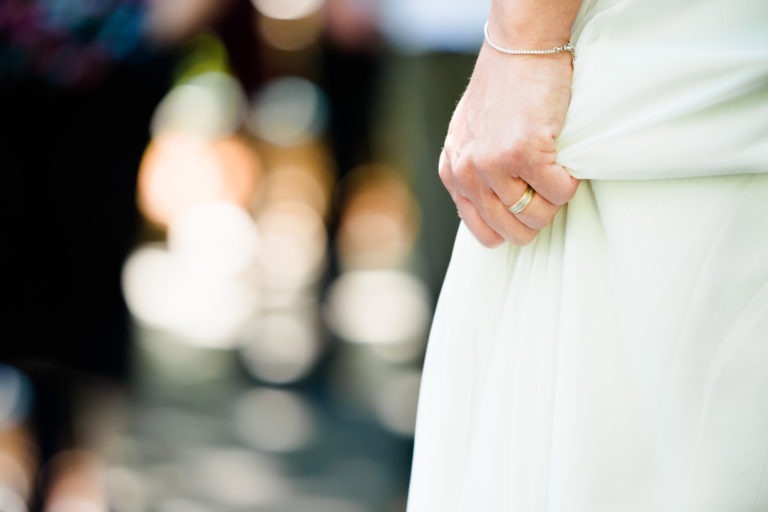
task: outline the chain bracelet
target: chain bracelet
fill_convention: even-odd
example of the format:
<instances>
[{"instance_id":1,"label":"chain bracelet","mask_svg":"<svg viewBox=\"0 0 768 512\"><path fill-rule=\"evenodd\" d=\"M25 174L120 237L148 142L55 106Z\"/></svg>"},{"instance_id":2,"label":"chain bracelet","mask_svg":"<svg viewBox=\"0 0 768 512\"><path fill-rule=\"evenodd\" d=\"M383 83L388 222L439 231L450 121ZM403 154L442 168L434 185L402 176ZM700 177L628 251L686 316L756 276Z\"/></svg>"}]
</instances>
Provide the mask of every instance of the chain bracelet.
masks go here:
<instances>
[{"instance_id":1,"label":"chain bracelet","mask_svg":"<svg viewBox=\"0 0 768 512\"><path fill-rule=\"evenodd\" d=\"M564 52L570 52L573 58L575 58L575 48L572 42L568 42L564 45L548 49L511 49L500 46L491 39L488 29L488 21L485 22L484 29L484 35L486 43L491 47L499 52L511 55L551 55Z\"/></svg>"}]
</instances>

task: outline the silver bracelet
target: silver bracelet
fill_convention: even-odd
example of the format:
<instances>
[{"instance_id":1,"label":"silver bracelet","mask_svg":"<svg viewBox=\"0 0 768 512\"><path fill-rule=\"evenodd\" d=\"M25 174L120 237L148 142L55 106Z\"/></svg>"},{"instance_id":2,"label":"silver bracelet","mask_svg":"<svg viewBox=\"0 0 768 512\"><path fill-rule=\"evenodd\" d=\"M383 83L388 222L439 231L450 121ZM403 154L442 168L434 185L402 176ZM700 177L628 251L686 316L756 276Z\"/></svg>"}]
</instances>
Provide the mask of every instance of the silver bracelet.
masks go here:
<instances>
[{"instance_id":1,"label":"silver bracelet","mask_svg":"<svg viewBox=\"0 0 768 512\"><path fill-rule=\"evenodd\" d=\"M510 49L502 47L495 43L491 38L488 31L488 21L485 22L484 29L484 35L486 43L491 47L499 52L511 55L551 55L563 52L570 52L573 58L575 58L575 48L572 42L569 42L562 46L542 50L536 49Z\"/></svg>"}]
</instances>

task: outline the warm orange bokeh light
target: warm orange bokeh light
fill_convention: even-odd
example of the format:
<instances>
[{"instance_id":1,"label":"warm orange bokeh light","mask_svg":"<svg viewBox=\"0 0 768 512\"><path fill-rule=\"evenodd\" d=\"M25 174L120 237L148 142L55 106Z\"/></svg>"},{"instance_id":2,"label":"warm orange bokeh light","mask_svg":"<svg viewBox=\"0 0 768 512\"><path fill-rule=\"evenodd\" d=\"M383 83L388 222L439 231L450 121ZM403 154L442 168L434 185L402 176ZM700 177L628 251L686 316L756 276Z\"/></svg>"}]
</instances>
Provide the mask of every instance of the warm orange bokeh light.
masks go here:
<instances>
[{"instance_id":1,"label":"warm orange bokeh light","mask_svg":"<svg viewBox=\"0 0 768 512\"><path fill-rule=\"evenodd\" d=\"M212 141L184 134L168 133L158 137L147 148L140 169L138 183L138 197L140 209L147 219L161 227L167 227L173 220L193 207L209 201L228 201L249 210L255 194L261 172L261 165L256 153L242 137L232 136Z\"/></svg>"},{"instance_id":2,"label":"warm orange bokeh light","mask_svg":"<svg viewBox=\"0 0 768 512\"><path fill-rule=\"evenodd\" d=\"M397 173L385 167L371 165L356 169L345 181L345 197L343 202L341 222L337 240L337 248L343 265L347 268L364 268L397 266L411 254L418 226L418 211L407 184Z\"/></svg>"}]
</instances>

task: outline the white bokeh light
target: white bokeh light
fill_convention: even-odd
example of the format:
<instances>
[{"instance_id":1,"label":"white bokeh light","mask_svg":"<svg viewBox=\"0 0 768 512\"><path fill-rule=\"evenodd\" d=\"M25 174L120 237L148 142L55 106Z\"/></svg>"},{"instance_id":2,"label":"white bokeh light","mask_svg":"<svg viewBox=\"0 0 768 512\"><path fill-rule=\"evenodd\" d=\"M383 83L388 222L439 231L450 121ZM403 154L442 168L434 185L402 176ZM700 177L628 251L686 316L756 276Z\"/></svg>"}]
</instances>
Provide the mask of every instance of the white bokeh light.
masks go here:
<instances>
[{"instance_id":1,"label":"white bokeh light","mask_svg":"<svg viewBox=\"0 0 768 512\"><path fill-rule=\"evenodd\" d=\"M226 277L238 275L249 270L256 259L259 246L259 238L256 226L248 213L233 204L225 202L208 202L194 208L179 218L170 225L168 233L168 247L175 255L178 261L192 271L206 275Z\"/></svg>"},{"instance_id":2,"label":"white bokeh light","mask_svg":"<svg viewBox=\"0 0 768 512\"><path fill-rule=\"evenodd\" d=\"M207 279L196 279L191 276L180 284L178 296L178 314L171 325L171 329L184 337L188 342L202 346L227 348L234 347L237 342L236 338L244 324L257 308L259 303L257 293L245 283L234 281L219 281Z\"/></svg>"},{"instance_id":3,"label":"white bokeh light","mask_svg":"<svg viewBox=\"0 0 768 512\"><path fill-rule=\"evenodd\" d=\"M423 282L408 273L395 270L357 270L345 272L333 282L329 292L326 312L330 326L341 337L352 342L376 344L398 344L416 342L425 336L430 318L429 292Z\"/></svg>"},{"instance_id":4,"label":"white bokeh light","mask_svg":"<svg viewBox=\"0 0 768 512\"><path fill-rule=\"evenodd\" d=\"M318 11L323 5L323 0L251 0L256 9L264 15L275 19L288 20L297 19L309 16Z\"/></svg>"},{"instance_id":5,"label":"white bokeh light","mask_svg":"<svg viewBox=\"0 0 768 512\"><path fill-rule=\"evenodd\" d=\"M263 315L252 329L244 335L244 340L239 348L240 357L247 370L257 378L266 382L281 384L294 382L305 376L313 367L320 353L319 326L314 314L303 313L275 312Z\"/></svg>"},{"instance_id":6,"label":"white bokeh light","mask_svg":"<svg viewBox=\"0 0 768 512\"><path fill-rule=\"evenodd\" d=\"M165 248L160 245L145 245L133 251L127 259L123 267L122 280L122 288L127 305L134 316L146 324L153 327L166 328L172 326L177 315L177 299L176 294L183 276L174 260Z\"/></svg>"},{"instance_id":7,"label":"white bokeh light","mask_svg":"<svg viewBox=\"0 0 768 512\"><path fill-rule=\"evenodd\" d=\"M233 133L242 122L247 103L241 87L236 79L224 73L218 72L208 72L199 75L171 89L155 110L151 124L151 132L155 136L170 132L184 132L208 138L222 137Z\"/></svg>"},{"instance_id":8,"label":"white bokeh light","mask_svg":"<svg viewBox=\"0 0 768 512\"><path fill-rule=\"evenodd\" d=\"M165 225L182 214L206 200L221 196L225 184L221 160L208 142L198 136L186 133L165 133L153 139L142 160L138 181L140 209L147 218L160 225Z\"/></svg>"},{"instance_id":9,"label":"white bokeh light","mask_svg":"<svg viewBox=\"0 0 768 512\"><path fill-rule=\"evenodd\" d=\"M327 238L325 225L317 212L306 205L296 202L282 202L272 205L262 212L258 219L258 226L262 241L259 261L264 282L269 287L275 289L292 289L304 287L314 283L319 277L325 266Z\"/></svg>"},{"instance_id":10,"label":"white bokeh light","mask_svg":"<svg viewBox=\"0 0 768 512\"><path fill-rule=\"evenodd\" d=\"M240 279L215 279L200 273L190 272L175 254L157 246L145 246L137 249L128 258L123 269L123 292L130 311L139 320L150 326L168 330L178 334L187 342L204 347L221 348L234 346L238 332L258 307L258 294L247 281Z\"/></svg>"}]
</instances>

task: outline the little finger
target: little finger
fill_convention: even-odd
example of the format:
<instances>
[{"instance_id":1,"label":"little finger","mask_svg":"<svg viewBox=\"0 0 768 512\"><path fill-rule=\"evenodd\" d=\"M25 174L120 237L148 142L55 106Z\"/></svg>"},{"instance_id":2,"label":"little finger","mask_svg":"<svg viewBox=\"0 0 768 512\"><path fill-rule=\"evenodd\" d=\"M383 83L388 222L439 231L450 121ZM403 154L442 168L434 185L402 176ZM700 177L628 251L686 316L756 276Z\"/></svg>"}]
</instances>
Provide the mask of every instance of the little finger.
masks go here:
<instances>
[{"instance_id":1,"label":"little finger","mask_svg":"<svg viewBox=\"0 0 768 512\"><path fill-rule=\"evenodd\" d=\"M505 239L499 233L489 226L469 199L461 197L455 200L459 216L478 241L485 246L491 248L496 247L502 243Z\"/></svg>"}]
</instances>

